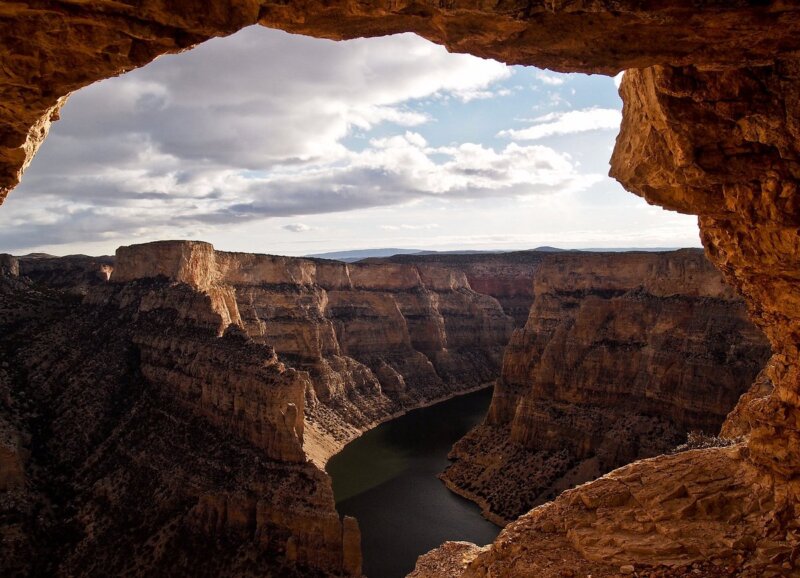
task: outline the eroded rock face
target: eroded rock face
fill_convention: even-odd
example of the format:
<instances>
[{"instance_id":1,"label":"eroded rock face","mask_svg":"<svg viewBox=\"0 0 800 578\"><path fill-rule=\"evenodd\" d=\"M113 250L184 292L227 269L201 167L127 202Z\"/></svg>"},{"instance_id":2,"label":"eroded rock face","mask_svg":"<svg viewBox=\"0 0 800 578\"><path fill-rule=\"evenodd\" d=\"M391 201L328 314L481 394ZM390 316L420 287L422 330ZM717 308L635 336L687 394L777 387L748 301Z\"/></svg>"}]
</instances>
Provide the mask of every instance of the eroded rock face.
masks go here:
<instances>
[{"instance_id":1,"label":"eroded rock face","mask_svg":"<svg viewBox=\"0 0 800 578\"><path fill-rule=\"evenodd\" d=\"M0 292L0 451L3 548L0 555L4 572L9 576L48 575L302 576L361 575L357 523L338 519L328 476L308 461L302 445L304 396L310 385L306 375L281 363L272 348L252 340L234 324L220 336L221 316L214 308L212 295L185 284L152 278L92 287L85 297L25 281Z\"/></svg>"},{"instance_id":2,"label":"eroded rock face","mask_svg":"<svg viewBox=\"0 0 800 578\"><path fill-rule=\"evenodd\" d=\"M19 277L19 263L17 258L8 254L0 254L0 276L4 277L13 278Z\"/></svg>"},{"instance_id":3,"label":"eroded rock face","mask_svg":"<svg viewBox=\"0 0 800 578\"><path fill-rule=\"evenodd\" d=\"M770 354L766 339L748 320L744 304L698 250L684 250L671 253L585 254L555 254L543 259L535 280L535 300L525 328L516 331L509 344L487 420L457 444L450 456L457 461L443 474L448 486L482 504L489 518L507 523L564 490L638 459L659 455L684 442L687 432L696 430L715 435L742 393L746 391Z\"/></svg>"},{"instance_id":4,"label":"eroded rock face","mask_svg":"<svg viewBox=\"0 0 800 578\"><path fill-rule=\"evenodd\" d=\"M746 524L745 549L739 553L752 575L790 575L797 570L794 556L785 554L799 542L797 477L800 457L797 349L798 344L797 241L797 61L778 58L759 67L727 69L655 67L626 73L621 92L625 103L622 129L612 161L612 173L627 187L652 202L681 211L699 214L702 238L709 258L721 269L726 279L744 295L751 315L770 341L773 354L756 386L741 400L725 429L726 433L750 435L745 449L733 455L727 479L742 480L742 488L723 484L710 498L697 501L716 505L712 508L663 511L649 501L622 502L628 514L660 522L648 530L653 541L671 533L704 526L706 533L693 538L706 547L693 547L694 560L708 560L728 531L708 523L709 518L729 524L727 500L748 491L760 497L759 514ZM673 472L675 479L703 479L704 460L715 460L715 450L698 450L697 460L685 462L687 468ZM602 540L603 533L615 540L617 548L629 542L622 521L617 532L611 527L585 530L595 540ZM663 554L653 543L628 550L628 561L653 560ZM606 554L570 542L589 560L602 559ZM644 477L654 467L650 461L634 464ZM489 555L509 560L503 552L502 538ZM650 477L648 482L667 491L670 481ZM593 492L594 483L578 488L575 492ZM472 575L485 575L488 567L476 568ZM774 548L774 557L765 556L766 551ZM532 543L542 537L531 532ZM528 551L529 561L539 556ZM567 539L565 530L556 540ZM559 515L579 516L571 511Z\"/></svg>"},{"instance_id":5,"label":"eroded rock face","mask_svg":"<svg viewBox=\"0 0 800 578\"><path fill-rule=\"evenodd\" d=\"M722 270L727 280L744 294L753 318L770 340L774 354L767 373L775 388L771 396L753 399L746 408L753 429L750 445L752 459L782 476L795 477L800 471L800 433L795 417L800 411L800 378L796 364L800 326L800 290L797 286L800 239L798 235L798 117L800 110L797 60L777 60L765 67L717 72L703 71L690 67L680 69L656 67L627 75L622 90L625 100L625 119L612 162L612 173L639 195L670 208L699 214L703 241L710 259Z\"/></svg>"},{"instance_id":6,"label":"eroded rock face","mask_svg":"<svg viewBox=\"0 0 800 578\"><path fill-rule=\"evenodd\" d=\"M644 3L632 0L559 0L513 1L492 5L465 0L434 3L370 0L355 4L339 0L272 3L255 0L218 0L212 3L196 0L177 2L158 1L133 3L48 1L5 4L0 11L2 66L0 70L0 133L0 201L16 185L71 92L91 83L145 65L160 54L179 52L214 36L223 36L255 23L292 32L334 39L377 36L410 31L447 46L451 50L495 58L509 63L530 64L566 71L615 73L619 70L661 64L677 65L708 64L731 66L759 65L772 62L778 54L790 54L800 49L800 9L790 3L754 1L680 0Z\"/></svg>"},{"instance_id":7,"label":"eroded rock face","mask_svg":"<svg viewBox=\"0 0 800 578\"><path fill-rule=\"evenodd\" d=\"M454 271L455 275L463 274L474 291L493 297L501 304L505 313L513 318L515 329L525 326L534 297L533 282L541 262L548 254L543 251L520 251L495 255L485 254L472 255L468 254L397 255L384 259L370 259L365 262L390 262L434 266L438 269L448 269Z\"/></svg>"},{"instance_id":8,"label":"eroded rock face","mask_svg":"<svg viewBox=\"0 0 800 578\"><path fill-rule=\"evenodd\" d=\"M190 285L210 300L210 307L195 307L190 301L182 308L184 316L191 317L210 310L217 316L219 334L236 326L254 341L268 345L293 367L308 372L311 382L305 393L306 451L320 465L357 434L399 412L478 387L499 375L503 349L511 333L513 322L494 298L472 291L463 271L428 264L370 263L364 264L215 251L210 244L198 242L159 242L120 248L112 279L115 283L157 278ZM164 360L177 355L165 351Z\"/></svg>"},{"instance_id":9,"label":"eroded rock face","mask_svg":"<svg viewBox=\"0 0 800 578\"><path fill-rule=\"evenodd\" d=\"M491 547L487 548L463 571L437 573L435 577L536 576L547 578L562 576L565 569L578 574L606 577L619 576L622 566L632 566L641 575L672 576L711 576L730 575L750 577L795 575L795 536L797 520L793 515L797 484L788 485L789 494L776 494L769 475L746 461L742 453L745 449L739 446L690 451L634 463L561 495L555 501L536 508L506 528Z\"/></svg>"}]
</instances>

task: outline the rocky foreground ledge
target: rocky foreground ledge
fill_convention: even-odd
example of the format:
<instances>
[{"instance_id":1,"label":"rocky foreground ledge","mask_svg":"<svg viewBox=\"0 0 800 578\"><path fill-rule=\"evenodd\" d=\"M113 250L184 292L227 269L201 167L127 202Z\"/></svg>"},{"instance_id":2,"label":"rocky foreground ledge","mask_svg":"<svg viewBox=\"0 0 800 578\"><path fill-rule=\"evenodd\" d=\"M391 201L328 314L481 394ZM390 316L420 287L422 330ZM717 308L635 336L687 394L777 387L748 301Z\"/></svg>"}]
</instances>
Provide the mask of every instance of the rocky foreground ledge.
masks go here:
<instances>
[{"instance_id":1,"label":"rocky foreground ledge","mask_svg":"<svg viewBox=\"0 0 800 578\"><path fill-rule=\"evenodd\" d=\"M747 448L741 444L725 448L700 449L636 462L562 494L554 501L538 507L507 526L494 543L482 548L469 544L448 544L421 557L412 578L469 578L534 576L538 578L642 576L655 577L712 577L733 576L750 578L796 576L798 543L793 538L798 521L790 515L798 489L796 482L779 486L746 460Z\"/></svg>"}]
</instances>

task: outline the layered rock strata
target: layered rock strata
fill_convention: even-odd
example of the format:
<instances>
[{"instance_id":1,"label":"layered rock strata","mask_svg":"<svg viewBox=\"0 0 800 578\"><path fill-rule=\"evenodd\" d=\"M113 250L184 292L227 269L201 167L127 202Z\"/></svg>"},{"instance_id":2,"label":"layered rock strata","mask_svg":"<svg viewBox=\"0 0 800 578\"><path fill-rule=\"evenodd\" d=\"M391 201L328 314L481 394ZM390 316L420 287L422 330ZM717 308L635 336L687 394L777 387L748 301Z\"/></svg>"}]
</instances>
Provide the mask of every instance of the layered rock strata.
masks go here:
<instances>
[{"instance_id":1,"label":"layered rock strata","mask_svg":"<svg viewBox=\"0 0 800 578\"><path fill-rule=\"evenodd\" d=\"M19 277L19 262L17 258L8 254L0 254L0 277L7 278L14 278Z\"/></svg>"},{"instance_id":2,"label":"layered rock strata","mask_svg":"<svg viewBox=\"0 0 800 578\"><path fill-rule=\"evenodd\" d=\"M744 304L697 249L667 253L581 254L568 253L549 255L542 262L534 283L535 300L525 327L515 332L507 349L487 421L455 445L450 457L457 461L442 476L451 488L480 502L489 517L504 524L569 488L636 460L665 453L686 439L687 431L717 434L726 415L748 388L770 354L767 340L748 320Z\"/></svg>"},{"instance_id":3,"label":"layered rock strata","mask_svg":"<svg viewBox=\"0 0 800 578\"><path fill-rule=\"evenodd\" d=\"M235 325L256 342L270 344L286 363L308 372L312 386L306 390L306 452L320 464L363 430L402 411L481 386L498 376L503 350L514 324L494 298L472 291L463 271L424 264L370 263L364 264L214 251L212 245L196 242L160 242L119 248L113 278L116 283L158 277L187 284L208 295L221 321L218 332Z\"/></svg>"},{"instance_id":4,"label":"layered rock strata","mask_svg":"<svg viewBox=\"0 0 800 578\"><path fill-rule=\"evenodd\" d=\"M542 260L549 252L532 250L495 254L442 254L420 255L397 255L383 259L368 259L363 262L386 262L410 264L423 264L451 270L464 275L473 291L494 297L501 305L506 314L513 318L515 328L525 326L534 297L533 288L533 281Z\"/></svg>"},{"instance_id":5,"label":"layered rock strata","mask_svg":"<svg viewBox=\"0 0 800 578\"><path fill-rule=\"evenodd\" d=\"M41 572L63 575L150 573L247 576L252 571L283 575L360 574L360 538L356 521L336 515L329 480L317 465L363 430L395 414L471 388L496 377L512 322L495 299L472 291L462 272L433 266L392 264L350 265L328 261L218 252L202 242L162 242L120 248L113 263L103 258L4 257L1 314L4 360L0 419L4 537L11 546L2 553L2 564L16 575ZM37 526L36 515L47 509L47 522ZM125 532L128 522L139 530ZM194 548L204 552L191 560Z\"/></svg>"},{"instance_id":6,"label":"layered rock strata","mask_svg":"<svg viewBox=\"0 0 800 578\"><path fill-rule=\"evenodd\" d=\"M48 289L29 281L0 293L0 345L3 361L0 371L2 491L2 567L8 576L48 575L299 576L361 575L357 524L338 518L328 477L307 460L303 448L303 407L308 376L282 364L271 347L255 342L233 324L220 336L221 319L211 295L183 283L149 279L94 287L82 300L65 291Z\"/></svg>"},{"instance_id":7,"label":"layered rock strata","mask_svg":"<svg viewBox=\"0 0 800 578\"><path fill-rule=\"evenodd\" d=\"M691 533L692 540L678 541L679 562L699 563L712 559L722 540L731 538L731 529L745 515L744 533L730 543L741 545L735 556L741 563L732 571L757 576L791 575L797 572L796 553L800 538L799 432L798 324L800 320L796 282L800 268L797 261L798 102L797 61L777 56L760 66L744 68L682 67L659 66L626 73L621 90L625 104L622 128L612 160L612 173L632 191L668 208L699 214L702 239L710 260L721 269L727 281L743 294L752 318L768 338L773 352L758 385L737 405L732 431L746 433L746 445L733 453L723 449L703 449L690 460L686 455L659 462L634 463L636 474L667 491L678 476L686 487L694 483L710 488L704 464L727 460L713 491L688 492L691 507L668 511L636 497L609 504L620 525L586 528L585 535L607 543L607 549L586 549L566 526L556 526L556 538L588 560L625 559L626 564L678 563L674 556L666 558L655 542ZM453 572L449 575L487 575L494 564L510 564L512 551L505 548L502 534L494 548L478 557L465 573ZM538 549L517 553L516 560L533 564L544 556L549 543L521 521L519 528ZM573 500L606 486L613 474L574 490ZM567 497L534 510L530 515L538 519L564 507ZM748 500L752 513L728 506L743 494L756 497L757 503ZM631 533L623 519L626 515L652 521ZM672 469L674 478L651 476L658 464ZM557 514L580 519L580 511L566 507ZM518 529L510 525L508 538Z\"/></svg>"},{"instance_id":8,"label":"layered rock strata","mask_svg":"<svg viewBox=\"0 0 800 578\"><path fill-rule=\"evenodd\" d=\"M797 576L796 520L793 516L795 494L777 494L772 476L748 462L744 443L730 447L695 450L638 461L560 495L555 501L537 507L507 526L494 543L482 548L460 544L469 561L454 559L450 543L420 559L416 575L420 578L472 578L492 576L556 578L571 575L609 578L630 575L681 578L688 576L712 577L731 576L749 578Z\"/></svg>"}]
</instances>

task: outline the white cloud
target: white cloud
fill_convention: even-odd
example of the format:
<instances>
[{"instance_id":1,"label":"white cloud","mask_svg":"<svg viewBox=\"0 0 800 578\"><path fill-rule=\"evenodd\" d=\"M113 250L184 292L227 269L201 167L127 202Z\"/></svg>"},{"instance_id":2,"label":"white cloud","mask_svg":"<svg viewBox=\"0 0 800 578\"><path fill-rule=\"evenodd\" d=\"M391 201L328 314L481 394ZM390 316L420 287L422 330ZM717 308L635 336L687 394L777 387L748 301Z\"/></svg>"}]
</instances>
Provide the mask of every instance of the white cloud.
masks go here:
<instances>
[{"instance_id":1,"label":"white cloud","mask_svg":"<svg viewBox=\"0 0 800 578\"><path fill-rule=\"evenodd\" d=\"M370 141L371 146L359 152L348 152L345 162L308 165L301 170L275 171L266 176L241 180L229 179L228 189L237 191L232 197L221 195L207 201L204 210L185 211L181 220L219 224L272 217L285 217L339 212L366 208L407 204L428 199L473 199L490 197L507 198L583 190L599 180L601 175L579 173L568 155L540 145L523 146L513 143L498 151L480 144L466 143L450 147L430 147L418 133L407 133Z\"/></svg>"},{"instance_id":2,"label":"white cloud","mask_svg":"<svg viewBox=\"0 0 800 578\"><path fill-rule=\"evenodd\" d=\"M451 237L457 246L474 234L473 243L489 243L494 233L523 236L534 231L543 237L566 226L585 231L591 227L574 224L578 211L606 170L608 133L586 134L569 154L505 131L516 142L492 147L487 139L504 126L522 126L541 133L561 134L598 129L595 109L546 115L515 125L511 118L535 104L524 99L537 94L543 107L565 108L562 93L572 99L553 73L534 83L539 92L508 82L509 69L495 62L454 54L412 35L336 43L257 28L208 43L178 57L163 57L144 69L88 87L72 97L19 188L0 210L0 250L43 248L56 252L102 246L107 253L117 245L161 238L201 238L241 250L260 250L264 246L326 250L345 249L354 244L374 246L381 233L392 242ZM487 101L468 106L462 103L508 95L503 111L493 113ZM586 80L575 80L567 85L583 103Z\"/></svg>"},{"instance_id":3,"label":"white cloud","mask_svg":"<svg viewBox=\"0 0 800 578\"><path fill-rule=\"evenodd\" d=\"M534 125L524 129L512 129L500 131L497 136L509 138L516 141L537 140L556 135L563 135L598 130L618 130L621 120L621 112L615 109L599 108L589 108L578 110L550 113L533 119Z\"/></svg>"},{"instance_id":4,"label":"white cloud","mask_svg":"<svg viewBox=\"0 0 800 578\"><path fill-rule=\"evenodd\" d=\"M157 166L148 161L148 170L182 169L191 173L199 167L218 169L268 170L277 165L336 158L345 152L341 141L355 127L366 131L383 122L416 127L431 120L427 114L406 106L411 100L446 94L464 100L473 99L510 75L509 68L497 62L453 53L411 34L342 43L297 36L253 26L229 38L212 40L181 56L164 56L145 68L88 87L72 97L52 133L62 144L48 151L48 172L86 172L74 166L77 159L96 159L97 166L142 166L144 152L160 159Z\"/></svg>"},{"instance_id":5,"label":"white cloud","mask_svg":"<svg viewBox=\"0 0 800 578\"><path fill-rule=\"evenodd\" d=\"M542 83L546 85L553 86L559 86L564 84L566 80L566 74L548 73L544 71L539 71L535 74L535 78Z\"/></svg>"},{"instance_id":6,"label":"white cloud","mask_svg":"<svg viewBox=\"0 0 800 578\"><path fill-rule=\"evenodd\" d=\"M432 120L425 110L411 104L418 100L446 97L467 101L492 94L497 82L510 76L510 69L498 62L448 52L442 47L410 34L340 43L296 36L255 26L228 38L212 40L180 56L164 56L145 68L91 86L73 95L13 198L18 200L13 216L8 209L0 214L0 242L10 248L34 244L41 235L49 244L84 237L87 242L102 235L124 238L133 234L170 234L183 231L188 225L345 209L348 207L404 201L407 191L398 183L396 192L384 186L374 201L369 191L356 190L364 181L378 187L378 173L397 163L389 158L401 151L355 153L343 141L357 131L368 131L380 125L415 128ZM290 189L302 190L303 197L289 200ZM249 205L261 208L254 212L239 209ZM342 200L344 209L335 208L335 200ZM414 145L418 155L425 142Z\"/></svg>"},{"instance_id":7,"label":"white cloud","mask_svg":"<svg viewBox=\"0 0 800 578\"><path fill-rule=\"evenodd\" d=\"M616 87L618 89L620 88L623 77L626 71L622 71L615 76L614 76L613 80Z\"/></svg>"}]
</instances>

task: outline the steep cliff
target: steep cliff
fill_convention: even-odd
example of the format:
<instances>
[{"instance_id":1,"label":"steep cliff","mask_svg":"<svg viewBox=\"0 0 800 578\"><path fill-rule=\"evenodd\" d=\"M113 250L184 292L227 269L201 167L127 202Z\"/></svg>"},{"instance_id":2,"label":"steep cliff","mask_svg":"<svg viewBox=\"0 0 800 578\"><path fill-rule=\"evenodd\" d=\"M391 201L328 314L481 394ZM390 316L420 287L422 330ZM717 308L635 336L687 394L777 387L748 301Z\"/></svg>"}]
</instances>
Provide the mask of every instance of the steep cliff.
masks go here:
<instances>
[{"instance_id":1,"label":"steep cliff","mask_svg":"<svg viewBox=\"0 0 800 578\"><path fill-rule=\"evenodd\" d=\"M0 489L4 502L3 535L9 545L0 558L15 574L104 575L128 572L244 576L265 571L277 576L360 573L360 540L357 522L336 515L329 479L309 458L320 464L361 431L392 415L475 387L496 377L512 322L495 299L472 291L462 272L428 265L383 264L351 265L329 261L219 252L205 242L160 242L120 248L113 262L100 258L3 257L0 315L3 355L0 422ZM36 522L41 511L47 511L46 523Z\"/></svg>"},{"instance_id":2,"label":"steep cliff","mask_svg":"<svg viewBox=\"0 0 800 578\"><path fill-rule=\"evenodd\" d=\"M60 575L289 576L360 575L358 526L338 518L328 477L307 460L302 448L304 394L309 385L306 375L282 364L272 349L249 338L234 325L220 335L221 315L215 311L213 295L159 278L93 287L83 299L30 282L0 293L0 404L0 460L2 464L2 565L7 575Z\"/></svg>"},{"instance_id":3,"label":"steep cliff","mask_svg":"<svg viewBox=\"0 0 800 578\"><path fill-rule=\"evenodd\" d=\"M449 486L481 503L492 519L508 522L573 486L638 459L660 455L685 440L687 431L697 430L716 435L724 419L766 361L770 351L765 339L748 320L744 305L699 250L684 250L672 253L556 254L543 259L534 283L535 301L524 329L516 330L508 347L487 420L457 444L450 456L456 460L443 476Z\"/></svg>"},{"instance_id":4,"label":"steep cliff","mask_svg":"<svg viewBox=\"0 0 800 578\"><path fill-rule=\"evenodd\" d=\"M212 308L220 315L219 333L231 325L239 326L254 341L270 345L290 366L308 372L312 386L306 390L306 453L320 464L363 430L402 411L478 387L499 375L502 353L514 324L494 298L473 291L462 271L430 265L383 263L349 264L332 261L213 251L212 245L196 242L162 242L119 248L113 278L117 282L159 277L187 284L211 296Z\"/></svg>"}]
</instances>

